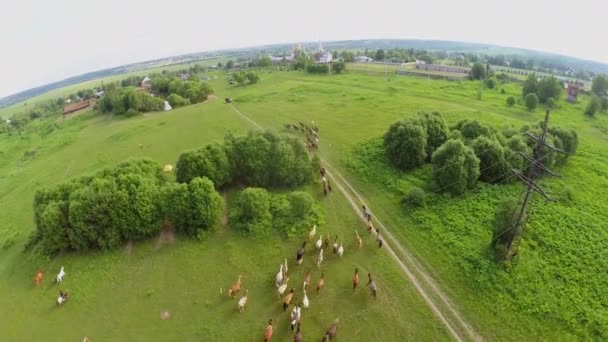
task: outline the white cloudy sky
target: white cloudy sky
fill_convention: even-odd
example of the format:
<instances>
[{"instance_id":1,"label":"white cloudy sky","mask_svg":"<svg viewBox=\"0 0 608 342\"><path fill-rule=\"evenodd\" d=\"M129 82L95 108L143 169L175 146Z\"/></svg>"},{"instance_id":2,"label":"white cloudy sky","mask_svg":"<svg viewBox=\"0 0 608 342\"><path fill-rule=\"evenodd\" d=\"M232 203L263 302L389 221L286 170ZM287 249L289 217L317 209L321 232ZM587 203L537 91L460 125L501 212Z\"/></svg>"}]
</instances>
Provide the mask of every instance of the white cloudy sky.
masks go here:
<instances>
[{"instance_id":1,"label":"white cloudy sky","mask_svg":"<svg viewBox=\"0 0 608 342\"><path fill-rule=\"evenodd\" d=\"M6 0L0 8L0 97L33 87L90 71L140 61L190 52L282 42L379 38L413 38L469 41L535 49L608 62L608 44L606 24L607 0L504 0L500 1L490 0L315 0L299 1L277 0L239 0L229 1L185 0L158 1L148 0L106 0L94 1L72 0Z\"/></svg>"}]
</instances>

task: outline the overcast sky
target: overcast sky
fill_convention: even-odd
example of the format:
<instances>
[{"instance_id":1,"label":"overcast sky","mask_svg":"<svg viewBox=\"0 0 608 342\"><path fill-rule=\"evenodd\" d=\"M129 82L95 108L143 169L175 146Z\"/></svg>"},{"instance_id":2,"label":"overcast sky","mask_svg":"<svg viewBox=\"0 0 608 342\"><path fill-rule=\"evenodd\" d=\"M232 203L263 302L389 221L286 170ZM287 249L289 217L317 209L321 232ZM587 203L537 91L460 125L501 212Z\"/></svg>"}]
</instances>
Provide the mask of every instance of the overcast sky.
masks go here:
<instances>
[{"instance_id":1,"label":"overcast sky","mask_svg":"<svg viewBox=\"0 0 608 342\"><path fill-rule=\"evenodd\" d=\"M124 64L190 52L276 43L374 38L407 38L453 40L487 43L555 52L608 63L608 42L605 21L608 5L606 0L557 1L553 0L415 0L373 0L311 0L294 2L286 0L242 0L228 1L184 0L159 1L143 0L108 0L94 1L72 0L20 0L4 2L0 10L0 98L16 92L86 72Z\"/></svg>"}]
</instances>

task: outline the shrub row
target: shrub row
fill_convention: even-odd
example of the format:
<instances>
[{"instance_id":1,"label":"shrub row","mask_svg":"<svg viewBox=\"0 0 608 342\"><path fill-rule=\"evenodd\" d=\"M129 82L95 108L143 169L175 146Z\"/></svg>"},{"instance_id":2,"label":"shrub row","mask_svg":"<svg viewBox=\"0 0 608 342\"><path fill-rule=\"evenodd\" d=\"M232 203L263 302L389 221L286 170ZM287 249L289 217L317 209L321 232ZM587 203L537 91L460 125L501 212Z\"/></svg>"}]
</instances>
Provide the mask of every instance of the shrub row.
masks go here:
<instances>
[{"instance_id":1,"label":"shrub row","mask_svg":"<svg viewBox=\"0 0 608 342\"><path fill-rule=\"evenodd\" d=\"M296 137L285 134L278 134L271 132L251 132L245 136L226 135L223 145L214 144L195 151L186 152L180 155L177 165L177 182L187 182L192 178L205 176L212 180L218 189L232 182L237 182L252 186L294 187L311 181L313 173L311 161L302 142Z\"/></svg>"},{"instance_id":2,"label":"shrub row","mask_svg":"<svg viewBox=\"0 0 608 342\"><path fill-rule=\"evenodd\" d=\"M320 208L315 203L312 197L307 192L296 191L286 194L271 194L262 188L247 188L240 193L235 205L230 214L230 220L232 225L246 235L261 236L267 235L273 228L288 238L300 235L309 229L312 225L321 223L323 219Z\"/></svg>"},{"instance_id":3,"label":"shrub row","mask_svg":"<svg viewBox=\"0 0 608 342\"><path fill-rule=\"evenodd\" d=\"M61 251L71 250L80 251L96 248L107 249L114 247L126 240L138 240L152 235L158 232L161 222L168 220L175 225L177 231L193 235L199 229L207 229L215 224L222 210L221 196L214 190L212 182L204 178L193 179L188 185L168 184L158 164L150 160L136 160L122 163L111 169L103 170L92 176L78 178L47 189L37 191L34 200L34 215L37 228L29 244L38 244L44 254L54 254Z\"/></svg>"}]
</instances>

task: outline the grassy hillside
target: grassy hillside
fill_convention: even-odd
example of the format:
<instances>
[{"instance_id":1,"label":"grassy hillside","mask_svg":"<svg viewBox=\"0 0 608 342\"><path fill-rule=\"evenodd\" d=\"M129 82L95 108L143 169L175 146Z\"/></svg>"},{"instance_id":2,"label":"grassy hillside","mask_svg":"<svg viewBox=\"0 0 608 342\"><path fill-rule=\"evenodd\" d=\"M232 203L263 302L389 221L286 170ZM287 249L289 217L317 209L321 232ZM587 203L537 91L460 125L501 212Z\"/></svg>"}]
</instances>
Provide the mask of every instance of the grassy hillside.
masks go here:
<instances>
[{"instance_id":1,"label":"grassy hillside","mask_svg":"<svg viewBox=\"0 0 608 342\"><path fill-rule=\"evenodd\" d=\"M529 112L520 104L510 108L504 104L509 95L520 96L520 87L509 84L484 92L478 100L478 82L450 82L403 76L390 78L352 73L336 76L312 76L297 72L263 73L259 85L227 88L222 74L212 83L218 97L233 97L237 108L263 126L280 130L284 123L315 122L321 130L321 155L339 169L365 196L374 211L419 258L484 337L503 340L568 340L606 337L606 274L602 269L608 238L605 228L608 205L599 200L607 183L608 119L604 113L593 119L584 118L581 104L560 103L561 108L554 111L550 122L579 131L579 152L560 171L565 178L541 181L544 187L569 201L552 204L536 200L518 262L508 269L495 266L487 257L494 206L503 197L521 192L521 185L481 186L479 190L456 199L434 195L426 209L407 212L398 206L401 193L414 185L424 187L428 180L426 169L400 174L386 164L376 144L391 122L424 110L439 110L450 124L468 117L500 127L540 122L543 110ZM85 334L105 340L202 340L259 340L268 317L279 319L278 340L287 340L287 318L282 318L271 281L283 256L292 258L300 241L284 241L276 237L261 241L247 240L222 226L203 243L179 238L172 244L160 244L156 239L112 252L62 256L48 260L21 252L22 243L33 228L31 202L36 188L88 173L131 157L146 156L163 163L174 163L179 152L221 139L228 129L243 133L253 126L217 99L193 106L124 120L87 113L49 129L47 123L32 123L24 136L0 136L0 200L1 240L13 239L15 245L0 251L0 308L0 331L13 340L36 340L61 331L60 340L82 338ZM352 251L352 237L357 218L337 192L322 202L327 223L323 228L349 238L345 260L328 257L326 292L319 297L311 295L312 309L303 315L305 337L318 338L336 316L341 317L340 340L443 340L449 337L388 256L374 248L370 237L363 251ZM377 302L371 302L365 288L353 297L348 289L354 266L378 275L381 295ZM218 293L234 282L240 272L251 291L247 312L238 316L234 301L227 300ZM66 286L74 297L59 310L53 304L59 288L51 282L61 264L67 267ZM45 270L45 285L35 290L32 279L38 268ZM162 322L159 317L160 310L170 310L174 318ZM319 198L320 186L305 188ZM302 273L295 274L293 287L301 283ZM313 258L309 253L305 260L309 268Z\"/></svg>"},{"instance_id":2,"label":"grassy hillside","mask_svg":"<svg viewBox=\"0 0 608 342\"><path fill-rule=\"evenodd\" d=\"M424 187L428 182L428 169L405 174L396 172L382 158L373 139L380 138L390 123L400 118L411 116L422 110L439 110L450 124L465 118L481 120L498 128L537 123L542 119L544 110L528 112L521 104L509 109L504 103L509 95L519 96L522 90L513 83L483 92L482 100L478 100L478 83L437 81L408 77L383 77L351 74L335 77L311 77L306 75L276 74L259 86L254 94L246 89L235 90L232 94L239 109L264 125L278 127L285 121L315 120L325 133L321 148L326 158L340 164L343 171L351 176L384 221L389 222L404 244L416 251L432 268L448 290L459 302L485 336L503 339L528 339L532 336L544 336L550 339L598 338L604 335L607 327L605 303L600 300L606 294L601 284L606 281L600 260L605 260L606 250L601 248L608 240L607 232L601 228L608 217L606 204L601 200L606 181L608 122L605 113L591 120L582 115L583 100L574 106L563 101L550 117L553 124L576 129L580 138L579 152L560 171L564 179L545 179L540 183L563 202L555 204L536 200L518 261L509 269L498 267L490 261L487 250L491 236L491 222L495 206L504 197L521 194L522 186L515 184L504 186L481 186L479 191L457 199L435 195L426 209L407 213L399 207L400 195L414 185ZM503 87L507 94L499 93Z\"/></svg>"},{"instance_id":3,"label":"grassy hillside","mask_svg":"<svg viewBox=\"0 0 608 342\"><path fill-rule=\"evenodd\" d=\"M41 128L49 123L35 122L24 135L2 136L0 143L2 161L0 168L1 242L12 240L14 244L0 251L0 340L81 340L85 335L94 340L170 341L185 340L260 341L267 319L275 318L275 339L284 341L290 335L287 315L283 313L272 281L283 258L290 259L291 284L296 290L296 301L301 300L301 285L305 270L313 269L313 285L321 275L314 265L315 254L308 252L301 270L296 270L293 259L301 238L287 241L275 236L262 240L246 239L223 225L205 241L195 241L177 236L174 241L158 238L104 253L66 254L50 259L21 252L26 236L33 230L32 209L33 194L37 188L80 175L87 174L129 158L150 157L161 163L174 163L180 152L222 139L225 132L245 133L250 127L226 105L216 100L164 113L156 113L129 119L112 119L89 112L69 121L56 121L57 127L50 133ZM320 185L303 188L317 198L323 206L326 223L318 228L319 233L338 234L345 242L345 255L342 261L329 252L325 259L326 286L320 296L310 291L311 308L303 314L302 327L305 338L320 338L334 319L340 317L339 336L344 339L396 341L405 336L415 340L446 340L448 336L390 258L375 247L371 238L367 238L363 250L354 250L354 228L360 224L347 202L336 193L323 200ZM376 302L371 299L364 285L353 295L350 278L355 267L360 269L363 283L367 272L373 272L381 292ZM238 314L235 299L227 299L226 291L241 273L244 277L244 288L250 289L246 313ZM60 309L54 305L59 289L69 290L72 299ZM54 284L54 275L64 265L68 276L61 286ZM33 277L38 269L44 270L45 278L39 289L33 286ZM164 322L159 316L162 310L170 310L172 318ZM233 196L231 192L226 195L229 203ZM218 79L216 89L224 88Z\"/></svg>"}]
</instances>

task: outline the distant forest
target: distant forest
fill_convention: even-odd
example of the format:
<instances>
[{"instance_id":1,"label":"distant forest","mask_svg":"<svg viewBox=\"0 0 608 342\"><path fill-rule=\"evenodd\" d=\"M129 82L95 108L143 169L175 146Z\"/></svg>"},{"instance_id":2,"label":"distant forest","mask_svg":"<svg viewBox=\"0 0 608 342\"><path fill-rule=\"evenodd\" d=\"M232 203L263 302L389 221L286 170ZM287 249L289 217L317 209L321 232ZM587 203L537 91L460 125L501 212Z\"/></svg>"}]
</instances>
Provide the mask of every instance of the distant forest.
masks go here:
<instances>
[{"instance_id":1,"label":"distant forest","mask_svg":"<svg viewBox=\"0 0 608 342\"><path fill-rule=\"evenodd\" d=\"M516 56L523 59L533 59L537 65L541 65L547 68L565 69L571 68L593 74L608 74L608 64L561 55L531 50L474 43L433 40L425 40L375 39L373 40L356 40L323 42L323 47L328 50L338 50L385 49L401 48L434 51L457 52L493 56ZM242 56L240 57L252 56L258 53L283 52L291 48L292 44L278 44L246 48L196 53L170 57L125 65L107 69L91 72L20 92L0 99L0 109L55 89L95 79L153 67L160 64L181 64L223 55ZM315 50L319 42L307 42L303 45L308 49Z\"/></svg>"}]
</instances>

